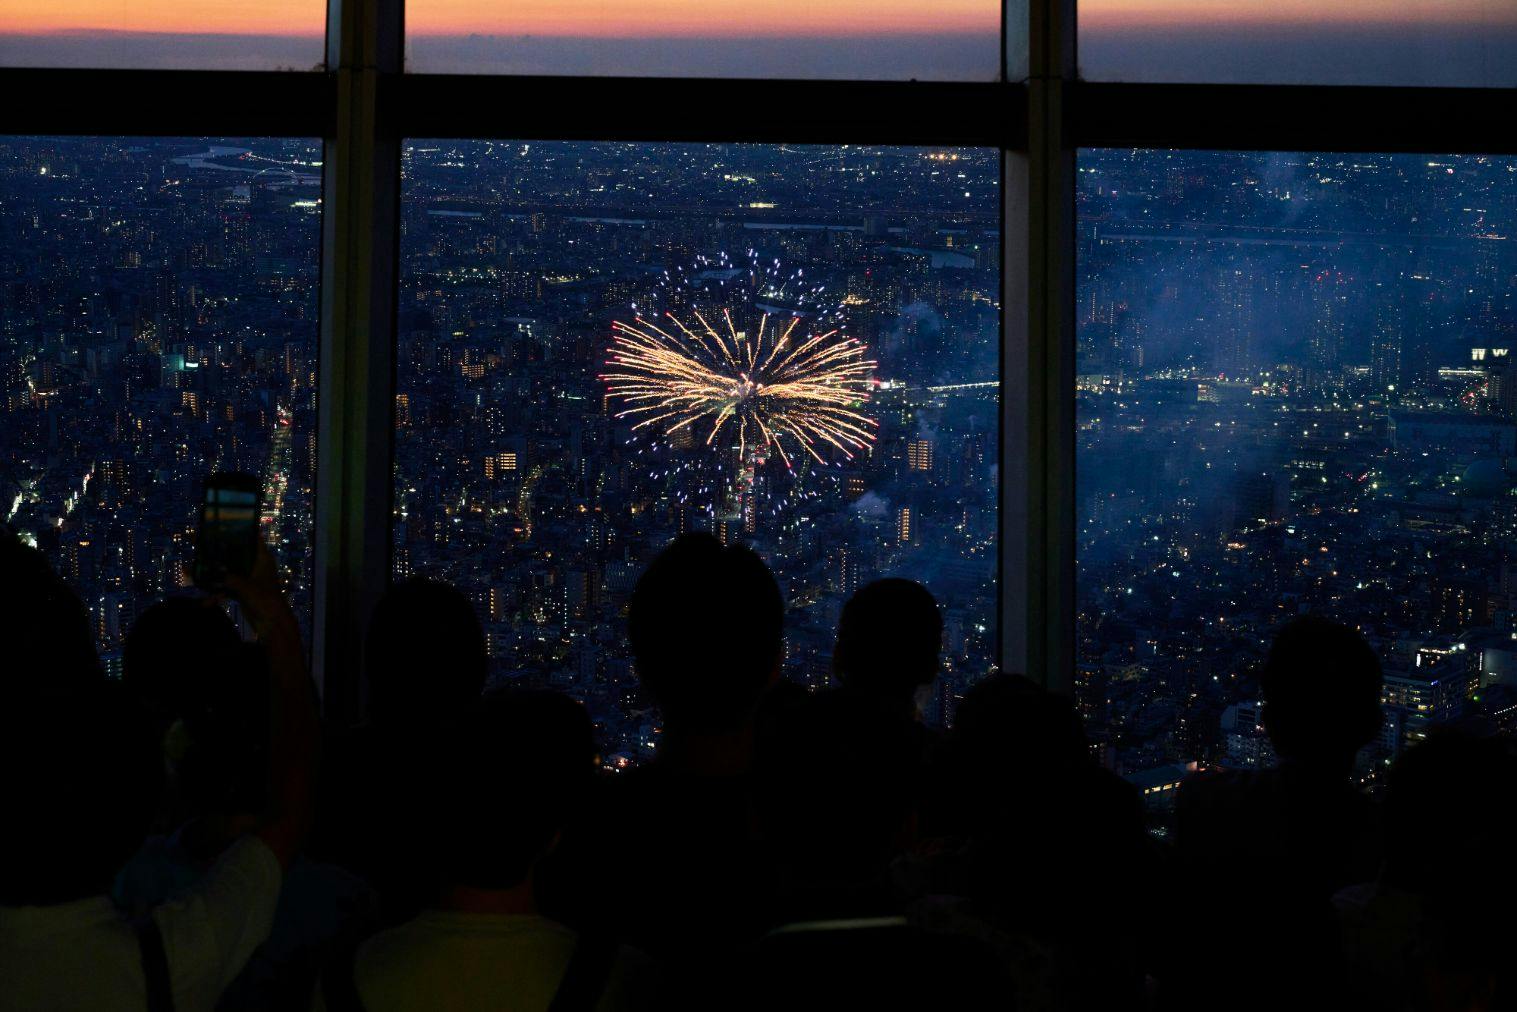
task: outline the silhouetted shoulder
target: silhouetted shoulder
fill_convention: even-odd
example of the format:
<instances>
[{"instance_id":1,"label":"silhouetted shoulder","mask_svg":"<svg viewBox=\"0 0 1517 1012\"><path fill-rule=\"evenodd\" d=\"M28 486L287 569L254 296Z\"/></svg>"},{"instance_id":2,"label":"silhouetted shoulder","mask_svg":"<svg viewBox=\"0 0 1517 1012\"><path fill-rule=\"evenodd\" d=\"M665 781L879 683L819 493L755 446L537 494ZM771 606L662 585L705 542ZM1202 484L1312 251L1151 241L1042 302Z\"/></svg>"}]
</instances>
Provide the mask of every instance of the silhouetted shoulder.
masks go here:
<instances>
[{"instance_id":1,"label":"silhouetted shoulder","mask_svg":"<svg viewBox=\"0 0 1517 1012\"><path fill-rule=\"evenodd\" d=\"M1176 800L1177 809L1200 810L1215 808L1220 805L1243 805L1250 796L1271 793L1266 776L1253 771L1211 769L1192 773L1180 783Z\"/></svg>"}]
</instances>

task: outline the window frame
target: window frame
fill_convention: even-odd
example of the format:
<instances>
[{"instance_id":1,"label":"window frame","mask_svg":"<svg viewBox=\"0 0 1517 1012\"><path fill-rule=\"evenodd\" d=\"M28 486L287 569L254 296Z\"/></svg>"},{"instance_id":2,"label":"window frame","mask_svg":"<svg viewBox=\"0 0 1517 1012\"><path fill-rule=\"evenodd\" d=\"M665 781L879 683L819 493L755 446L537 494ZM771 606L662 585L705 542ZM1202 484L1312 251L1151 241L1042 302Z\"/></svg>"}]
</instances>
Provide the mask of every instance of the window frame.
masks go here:
<instances>
[{"instance_id":1,"label":"window frame","mask_svg":"<svg viewBox=\"0 0 1517 1012\"><path fill-rule=\"evenodd\" d=\"M981 83L453 75L404 72L404 0L329 0L326 70L318 72L0 68L0 93L28 96L0 110L0 135L200 136L208 123L225 136L322 137L324 148L316 504L314 666L328 716L349 721L362 714L362 647L367 618L389 578L401 144L406 137L993 146L1001 152L1003 220L999 655L1003 669L1023 671L1058 692L1072 690L1075 610L1075 245L1075 156L1089 147L1517 154L1517 89L1084 82L1077 77L1076 0L1004 0L1001 78ZM791 117L746 118L722 114L723 109L764 107L802 110Z\"/></svg>"}]
</instances>

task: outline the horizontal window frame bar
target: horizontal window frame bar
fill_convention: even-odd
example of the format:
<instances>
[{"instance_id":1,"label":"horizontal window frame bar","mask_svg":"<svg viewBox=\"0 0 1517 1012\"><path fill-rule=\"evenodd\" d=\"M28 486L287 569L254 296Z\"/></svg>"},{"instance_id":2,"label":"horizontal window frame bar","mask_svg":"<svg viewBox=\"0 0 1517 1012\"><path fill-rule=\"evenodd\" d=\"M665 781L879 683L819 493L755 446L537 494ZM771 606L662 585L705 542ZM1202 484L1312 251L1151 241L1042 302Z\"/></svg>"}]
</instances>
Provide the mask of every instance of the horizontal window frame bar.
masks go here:
<instances>
[{"instance_id":1,"label":"horizontal window frame bar","mask_svg":"<svg viewBox=\"0 0 1517 1012\"><path fill-rule=\"evenodd\" d=\"M324 138L335 134L336 77L324 72L0 68L0 94L19 97L0 108L0 134L36 136L67 135L168 137L237 136Z\"/></svg>"},{"instance_id":2,"label":"horizontal window frame bar","mask_svg":"<svg viewBox=\"0 0 1517 1012\"><path fill-rule=\"evenodd\" d=\"M1517 89L1299 85L1152 84L1076 81L1067 84L1065 134L1073 147L1166 148L1209 150L1364 152L1504 155L1517 153Z\"/></svg>"},{"instance_id":3,"label":"horizontal window frame bar","mask_svg":"<svg viewBox=\"0 0 1517 1012\"><path fill-rule=\"evenodd\" d=\"M911 82L380 74L379 115L399 137L775 143L847 143L983 146L1023 153L1028 147L1026 86L1021 82ZM1247 150L1517 154L1517 89L1179 84L1071 81L1066 84L1063 131L1068 146ZM296 72L0 68L0 92L27 97L0 110L0 135L205 136L334 137L338 72ZM794 109L790 116L734 115L728 109Z\"/></svg>"},{"instance_id":4,"label":"horizontal window frame bar","mask_svg":"<svg viewBox=\"0 0 1517 1012\"><path fill-rule=\"evenodd\" d=\"M715 143L873 144L978 146L1017 150L1026 147L1025 89L1020 82L954 82L578 77L403 74L381 80L381 103L391 111L401 137L461 139L580 140ZM733 110L786 110L790 112L733 114Z\"/></svg>"},{"instance_id":5,"label":"horizontal window frame bar","mask_svg":"<svg viewBox=\"0 0 1517 1012\"><path fill-rule=\"evenodd\" d=\"M407 138L784 143L860 143L977 146L1016 150L1026 148L1025 90L1021 82L904 82L379 74L379 113L384 126ZM0 68L0 90L33 98L0 110L0 135L205 136L335 137L338 71L320 73L198 70L85 70L69 68ZM793 109L790 116L739 116L732 108ZM651 115L653 109L676 111Z\"/></svg>"}]
</instances>

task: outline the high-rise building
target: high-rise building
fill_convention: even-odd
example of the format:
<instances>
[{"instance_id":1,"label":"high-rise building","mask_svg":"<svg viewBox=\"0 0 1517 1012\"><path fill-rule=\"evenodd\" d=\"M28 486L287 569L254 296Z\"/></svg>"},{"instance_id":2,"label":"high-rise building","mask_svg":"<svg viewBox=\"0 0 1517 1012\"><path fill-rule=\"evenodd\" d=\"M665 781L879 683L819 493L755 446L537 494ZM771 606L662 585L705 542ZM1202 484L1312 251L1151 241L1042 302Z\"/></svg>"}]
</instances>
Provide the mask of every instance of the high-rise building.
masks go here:
<instances>
[{"instance_id":1,"label":"high-rise building","mask_svg":"<svg viewBox=\"0 0 1517 1012\"><path fill-rule=\"evenodd\" d=\"M499 480L516 476L518 472L518 454L514 451L502 451L486 455L484 459L485 478L492 480Z\"/></svg>"},{"instance_id":2,"label":"high-rise building","mask_svg":"<svg viewBox=\"0 0 1517 1012\"><path fill-rule=\"evenodd\" d=\"M1383 703L1396 709L1400 716L1401 740L1397 744L1397 750L1425 738L1432 727L1450 722L1463 714L1468 703L1478 691L1479 673L1462 659L1454 659L1439 663L1422 663L1407 669L1387 668L1384 673Z\"/></svg>"},{"instance_id":3,"label":"high-rise building","mask_svg":"<svg viewBox=\"0 0 1517 1012\"><path fill-rule=\"evenodd\" d=\"M919 472L930 472L933 468L933 443L931 439L925 438L918 438L909 441L907 445L907 459L909 470Z\"/></svg>"},{"instance_id":4,"label":"high-rise building","mask_svg":"<svg viewBox=\"0 0 1517 1012\"><path fill-rule=\"evenodd\" d=\"M913 541L912 512L910 506L903 506L898 509L896 528L897 543L906 544Z\"/></svg>"},{"instance_id":5,"label":"high-rise building","mask_svg":"<svg viewBox=\"0 0 1517 1012\"><path fill-rule=\"evenodd\" d=\"M839 595L845 599L851 597L858 589L862 582L860 575L860 560L858 551L844 546L836 549L833 554L834 572L834 585Z\"/></svg>"},{"instance_id":6,"label":"high-rise building","mask_svg":"<svg viewBox=\"0 0 1517 1012\"><path fill-rule=\"evenodd\" d=\"M1394 400L1396 393L1404 388L1402 376L1402 359L1405 323L1399 290L1381 285L1374 297L1375 306L1371 334L1369 373L1372 390L1375 396Z\"/></svg>"},{"instance_id":7,"label":"high-rise building","mask_svg":"<svg viewBox=\"0 0 1517 1012\"><path fill-rule=\"evenodd\" d=\"M1311 334L1311 352L1312 368L1321 383L1336 372L1342 358L1345 341L1345 330L1348 312L1345 278L1340 272L1330 270L1319 273L1313 281L1312 288L1315 306L1315 313Z\"/></svg>"},{"instance_id":8,"label":"high-rise building","mask_svg":"<svg viewBox=\"0 0 1517 1012\"><path fill-rule=\"evenodd\" d=\"M1242 266L1226 265L1218 272L1216 285L1217 303L1217 338L1216 363L1221 370L1230 375L1247 374L1255 364L1255 334L1254 287L1252 274Z\"/></svg>"},{"instance_id":9,"label":"high-rise building","mask_svg":"<svg viewBox=\"0 0 1517 1012\"><path fill-rule=\"evenodd\" d=\"M1250 700L1230 705L1222 713L1220 724L1225 744L1226 764L1232 767L1250 769L1267 767L1274 764L1275 755L1262 722L1262 705L1256 701Z\"/></svg>"}]
</instances>

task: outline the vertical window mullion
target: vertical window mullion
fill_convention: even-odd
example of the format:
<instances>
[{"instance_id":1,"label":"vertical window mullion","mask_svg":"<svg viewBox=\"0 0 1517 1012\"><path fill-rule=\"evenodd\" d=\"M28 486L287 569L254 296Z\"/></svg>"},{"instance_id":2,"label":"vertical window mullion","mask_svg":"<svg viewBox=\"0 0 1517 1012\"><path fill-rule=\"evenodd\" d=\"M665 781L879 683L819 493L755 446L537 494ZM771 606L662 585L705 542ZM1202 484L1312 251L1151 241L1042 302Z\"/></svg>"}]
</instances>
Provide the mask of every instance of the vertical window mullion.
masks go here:
<instances>
[{"instance_id":1,"label":"vertical window mullion","mask_svg":"<svg viewBox=\"0 0 1517 1012\"><path fill-rule=\"evenodd\" d=\"M1030 0L1027 11L1029 48L1028 145L1026 157L1005 159L1005 242L1002 502L1003 668L1027 674L1053 690L1068 693L1074 685L1074 152L1064 130L1064 93L1075 72L1074 0Z\"/></svg>"},{"instance_id":2,"label":"vertical window mullion","mask_svg":"<svg viewBox=\"0 0 1517 1012\"><path fill-rule=\"evenodd\" d=\"M328 60L337 78L335 130L325 143L321 381L319 404L319 467L317 487L315 664L327 714L338 721L353 721L362 713L362 642L367 619L388 578L395 320L400 157L400 140L385 106L386 82L401 73L403 0L332 0Z\"/></svg>"}]
</instances>

